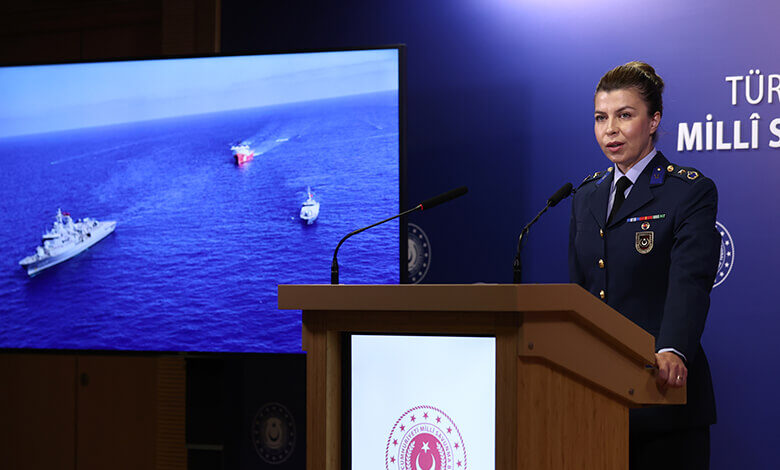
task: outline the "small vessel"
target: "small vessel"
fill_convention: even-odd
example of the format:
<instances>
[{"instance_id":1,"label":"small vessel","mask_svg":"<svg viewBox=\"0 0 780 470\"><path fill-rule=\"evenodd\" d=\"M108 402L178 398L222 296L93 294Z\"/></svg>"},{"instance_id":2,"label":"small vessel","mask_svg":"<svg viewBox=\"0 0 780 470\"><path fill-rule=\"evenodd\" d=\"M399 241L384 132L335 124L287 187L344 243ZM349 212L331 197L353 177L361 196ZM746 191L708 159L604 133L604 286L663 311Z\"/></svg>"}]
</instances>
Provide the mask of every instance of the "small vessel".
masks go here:
<instances>
[{"instance_id":1,"label":"small vessel","mask_svg":"<svg viewBox=\"0 0 780 470\"><path fill-rule=\"evenodd\" d=\"M315 200L311 191L310 187L307 187L307 192L308 196L307 200L303 202L301 208L299 218L308 225L312 225L317 218L319 214L320 207L320 203Z\"/></svg>"},{"instance_id":2,"label":"small vessel","mask_svg":"<svg viewBox=\"0 0 780 470\"><path fill-rule=\"evenodd\" d=\"M237 165L241 165L247 162L252 160L255 154L254 150L253 150L246 144L237 145L231 146L231 152L232 150Z\"/></svg>"},{"instance_id":3,"label":"small vessel","mask_svg":"<svg viewBox=\"0 0 780 470\"><path fill-rule=\"evenodd\" d=\"M42 236L42 244L36 248L35 253L22 259L19 263L27 272L29 276L33 276L43 270L65 261L77 255L98 242L114 231L116 225L116 221L100 221L89 218L80 219L74 222L69 213L63 213L59 208L53 227Z\"/></svg>"}]
</instances>

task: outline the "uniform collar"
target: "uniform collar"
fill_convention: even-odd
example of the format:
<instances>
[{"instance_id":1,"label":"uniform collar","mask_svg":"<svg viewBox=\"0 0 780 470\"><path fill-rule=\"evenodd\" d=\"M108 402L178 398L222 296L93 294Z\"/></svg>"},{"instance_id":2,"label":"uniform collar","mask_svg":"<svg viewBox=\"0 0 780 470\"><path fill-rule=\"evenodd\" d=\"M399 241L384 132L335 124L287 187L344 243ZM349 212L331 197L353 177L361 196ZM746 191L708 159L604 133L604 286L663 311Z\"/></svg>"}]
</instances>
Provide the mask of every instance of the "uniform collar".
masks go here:
<instances>
[{"instance_id":1,"label":"uniform collar","mask_svg":"<svg viewBox=\"0 0 780 470\"><path fill-rule=\"evenodd\" d=\"M624 174L619 170L618 166L614 163L614 177L612 181L612 189L614 189L617 180L622 176L628 177L632 184L636 183L639 176L650 163L658 152L655 147L650 152L634 165Z\"/></svg>"},{"instance_id":2,"label":"uniform collar","mask_svg":"<svg viewBox=\"0 0 780 470\"><path fill-rule=\"evenodd\" d=\"M636 179L630 189L630 194L607 226L615 225L654 199L654 196L650 186L650 175L651 171L654 167L649 166L652 161L656 161L661 165L665 160L664 155L654 150L645 157L626 173L631 173L632 169L637 171ZM606 216L606 205L604 208ZM630 174L625 176L630 178ZM620 175L616 174L617 179Z\"/></svg>"}]
</instances>

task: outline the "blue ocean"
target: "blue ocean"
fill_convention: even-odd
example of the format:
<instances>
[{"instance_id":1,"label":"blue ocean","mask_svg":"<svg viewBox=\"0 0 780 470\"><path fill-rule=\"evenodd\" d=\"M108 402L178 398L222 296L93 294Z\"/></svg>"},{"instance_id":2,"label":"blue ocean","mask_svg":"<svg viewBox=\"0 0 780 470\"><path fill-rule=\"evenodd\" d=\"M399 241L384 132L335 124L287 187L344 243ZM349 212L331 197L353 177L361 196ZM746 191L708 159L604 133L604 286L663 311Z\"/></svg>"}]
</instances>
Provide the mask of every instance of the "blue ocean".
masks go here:
<instances>
[{"instance_id":1,"label":"blue ocean","mask_svg":"<svg viewBox=\"0 0 780 470\"><path fill-rule=\"evenodd\" d=\"M301 312L277 310L277 284L329 283L332 252L342 235L399 212L399 148L397 91L176 118L0 139L0 247L0 348L53 348L119 350L253 352L300 352ZM74 217L118 222L114 233L80 254L31 278L17 263L34 252L60 208ZM399 226L396 221L370 230L347 241L339 251L342 283L397 283L399 279ZM317 222L306 226L299 218L301 204L307 197L307 186L321 206ZM230 147L244 142L257 152L253 160L239 167L235 164Z\"/></svg>"}]
</instances>

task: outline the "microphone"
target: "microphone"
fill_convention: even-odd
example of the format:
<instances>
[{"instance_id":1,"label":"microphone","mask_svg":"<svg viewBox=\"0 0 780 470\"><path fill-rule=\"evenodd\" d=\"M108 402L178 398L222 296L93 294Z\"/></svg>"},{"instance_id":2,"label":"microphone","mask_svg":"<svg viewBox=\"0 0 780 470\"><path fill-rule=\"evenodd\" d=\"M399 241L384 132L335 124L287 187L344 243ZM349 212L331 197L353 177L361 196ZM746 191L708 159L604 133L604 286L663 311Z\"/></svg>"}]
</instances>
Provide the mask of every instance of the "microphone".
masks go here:
<instances>
[{"instance_id":1,"label":"microphone","mask_svg":"<svg viewBox=\"0 0 780 470\"><path fill-rule=\"evenodd\" d=\"M521 259L520 255L525 235L527 234L531 226L551 207L553 207L566 198L574 192L572 183L566 183L551 196L548 199L546 205L522 230L518 240L518 245L516 255L513 264L513 283L521 283Z\"/></svg>"},{"instance_id":2,"label":"microphone","mask_svg":"<svg viewBox=\"0 0 780 470\"><path fill-rule=\"evenodd\" d=\"M572 183L566 183L547 200L548 207L553 207L561 201L569 196L573 191L573 187Z\"/></svg>"},{"instance_id":3,"label":"microphone","mask_svg":"<svg viewBox=\"0 0 780 470\"><path fill-rule=\"evenodd\" d=\"M434 207L466 194L468 191L467 187L462 186L426 200L410 209L391 217L363 228L351 232L341 239L334 252L331 268L331 284L339 284L339 268L337 258L337 254L340 247L346 240L352 236L371 228L389 221L416 211L430 210Z\"/></svg>"},{"instance_id":4,"label":"microphone","mask_svg":"<svg viewBox=\"0 0 780 470\"><path fill-rule=\"evenodd\" d=\"M426 209L430 210L434 207L466 194L468 191L467 187L464 186L460 187L426 200L419 204L421 211Z\"/></svg>"}]
</instances>

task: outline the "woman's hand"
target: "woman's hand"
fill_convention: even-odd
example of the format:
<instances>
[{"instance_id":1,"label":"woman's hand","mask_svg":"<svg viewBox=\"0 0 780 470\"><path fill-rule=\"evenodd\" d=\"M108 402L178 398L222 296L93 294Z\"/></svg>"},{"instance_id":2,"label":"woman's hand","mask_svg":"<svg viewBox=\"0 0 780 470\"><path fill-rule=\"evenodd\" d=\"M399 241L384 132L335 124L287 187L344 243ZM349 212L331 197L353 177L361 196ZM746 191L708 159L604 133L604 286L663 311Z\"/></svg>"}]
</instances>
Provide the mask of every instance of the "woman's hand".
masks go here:
<instances>
[{"instance_id":1,"label":"woman's hand","mask_svg":"<svg viewBox=\"0 0 780 470\"><path fill-rule=\"evenodd\" d=\"M655 354L658 368L658 372L656 377L657 383L661 388L671 387L676 388L686 385L688 372L683 360L676 353L669 351L659 353Z\"/></svg>"}]
</instances>

